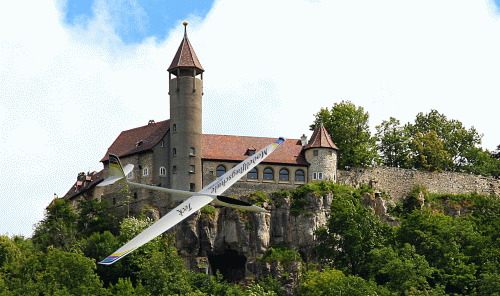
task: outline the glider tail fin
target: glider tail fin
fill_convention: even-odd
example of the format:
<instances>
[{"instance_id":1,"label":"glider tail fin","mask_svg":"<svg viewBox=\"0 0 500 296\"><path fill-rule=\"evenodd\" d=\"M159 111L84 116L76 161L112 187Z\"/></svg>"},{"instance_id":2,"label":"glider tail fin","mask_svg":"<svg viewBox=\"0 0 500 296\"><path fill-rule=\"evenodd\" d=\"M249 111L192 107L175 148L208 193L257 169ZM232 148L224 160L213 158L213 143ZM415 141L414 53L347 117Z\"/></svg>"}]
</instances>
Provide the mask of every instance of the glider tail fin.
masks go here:
<instances>
[{"instance_id":1,"label":"glider tail fin","mask_svg":"<svg viewBox=\"0 0 500 296\"><path fill-rule=\"evenodd\" d=\"M116 182L122 183L126 183L127 182L125 173L123 168L119 159L116 155L110 153L109 156L109 177L104 180L96 186L101 186L99 187L110 185Z\"/></svg>"}]
</instances>

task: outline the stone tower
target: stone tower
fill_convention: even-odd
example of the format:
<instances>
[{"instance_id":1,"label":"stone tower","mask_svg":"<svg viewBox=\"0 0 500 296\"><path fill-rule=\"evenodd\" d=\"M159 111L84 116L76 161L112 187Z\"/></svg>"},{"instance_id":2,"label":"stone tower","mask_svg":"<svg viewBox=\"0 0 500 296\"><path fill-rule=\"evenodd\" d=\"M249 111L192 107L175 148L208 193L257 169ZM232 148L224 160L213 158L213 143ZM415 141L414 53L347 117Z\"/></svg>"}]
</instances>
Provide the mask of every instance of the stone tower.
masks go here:
<instances>
[{"instance_id":1,"label":"stone tower","mask_svg":"<svg viewBox=\"0 0 500 296\"><path fill-rule=\"evenodd\" d=\"M322 122L314 131L307 145L304 145L305 157L310 166L308 172L308 181L311 182L325 180L337 181L337 165L338 149L331 139Z\"/></svg>"},{"instance_id":2,"label":"stone tower","mask_svg":"<svg viewBox=\"0 0 500 296\"><path fill-rule=\"evenodd\" d=\"M202 80L204 71L188 39L186 31L187 22L184 22L185 29L184 36L176 54L169 68L170 122L170 157L171 163L170 167L171 185L173 189L196 191L201 190L202 182L202 165L201 161L202 153L202 103L203 85Z\"/></svg>"}]
</instances>

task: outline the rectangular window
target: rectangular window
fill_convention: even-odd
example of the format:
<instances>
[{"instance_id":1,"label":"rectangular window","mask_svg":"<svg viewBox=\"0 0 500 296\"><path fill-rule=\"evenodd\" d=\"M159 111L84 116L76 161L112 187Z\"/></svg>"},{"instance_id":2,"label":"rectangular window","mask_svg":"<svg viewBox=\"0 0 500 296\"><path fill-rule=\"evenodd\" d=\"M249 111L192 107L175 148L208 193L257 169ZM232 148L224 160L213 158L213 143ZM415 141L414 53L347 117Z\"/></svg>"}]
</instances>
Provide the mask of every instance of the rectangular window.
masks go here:
<instances>
[{"instance_id":1,"label":"rectangular window","mask_svg":"<svg viewBox=\"0 0 500 296\"><path fill-rule=\"evenodd\" d=\"M177 153L176 148L173 148L172 153L173 151L173 156L176 156Z\"/></svg>"},{"instance_id":2,"label":"rectangular window","mask_svg":"<svg viewBox=\"0 0 500 296\"><path fill-rule=\"evenodd\" d=\"M177 131L176 124L173 124L172 131L174 133Z\"/></svg>"},{"instance_id":3,"label":"rectangular window","mask_svg":"<svg viewBox=\"0 0 500 296\"><path fill-rule=\"evenodd\" d=\"M190 171L188 172L192 173L195 173L195 166L194 165L190 165Z\"/></svg>"},{"instance_id":4,"label":"rectangular window","mask_svg":"<svg viewBox=\"0 0 500 296\"><path fill-rule=\"evenodd\" d=\"M190 147L190 156L195 156L195 148L194 147Z\"/></svg>"},{"instance_id":5,"label":"rectangular window","mask_svg":"<svg viewBox=\"0 0 500 296\"><path fill-rule=\"evenodd\" d=\"M316 180L317 178L317 173L315 172L313 172L313 180Z\"/></svg>"},{"instance_id":6,"label":"rectangular window","mask_svg":"<svg viewBox=\"0 0 500 296\"><path fill-rule=\"evenodd\" d=\"M177 172L177 166L173 166L173 173L176 174Z\"/></svg>"},{"instance_id":7,"label":"rectangular window","mask_svg":"<svg viewBox=\"0 0 500 296\"><path fill-rule=\"evenodd\" d=\"M127 175L127 179L132 179L133 177L133 171L130 171Z\"/></svg>"},{"instance_id":8,"label":"rectangular window","mask_svg":"<svg viewBox=\"0 0 500 296\"><path fill-rule=\"evenodd\" d=\"M323 180L323 173L322 172L318 172L318 180Z\"/></svg>"},{"instance_id":9,"label":"rectangular window","mask_svg":"<svg viewBox=\"0 0 500 296\"><path fill-rule=\"evenodd\" d=\"M160 143L161 147L164 147L164 142L163 139Z\"/></svg>"},{"instance_id":10,"label":"rectangular window","mask_svg":"<svg viewBox=\"0 0 500 296\"><path fill-rule=\"evenodd\" d=\"M195 183L190 183L190 191L195 192Z\"/></svg>"},{"instance_id":11,"label":"rectangular window","mask_svg":"<svg viewBox=\"0 0 500 296\"><path fill-rule=\"evenodd\" d=\"M146 166L143 170L143 176L147 176L148 174L148 169Z\"/></svg>"},{"instance_id":12,"label":"rectangular window","mask_svg":"<svg viewBox=\"0 0 500 296\"><path fill-rule=\"evenodd\" d=\"M318 150L314 150L313 152L313 156L318 156Z\"/></svg>"}]
</instances>

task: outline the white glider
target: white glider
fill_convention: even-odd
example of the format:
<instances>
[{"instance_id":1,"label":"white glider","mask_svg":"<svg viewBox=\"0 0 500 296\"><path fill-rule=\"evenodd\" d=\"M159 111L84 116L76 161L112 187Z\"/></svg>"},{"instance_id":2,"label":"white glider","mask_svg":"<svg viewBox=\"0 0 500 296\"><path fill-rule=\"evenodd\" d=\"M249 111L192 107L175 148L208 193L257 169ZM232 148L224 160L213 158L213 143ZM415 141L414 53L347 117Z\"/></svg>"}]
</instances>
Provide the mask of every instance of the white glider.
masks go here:
<instances>
[{"instance_id":1,"label":"white glider","mask_svg":"<svg viewBox=\"0 0 500 296\"><path fill-rule=\"evenodd\" d=\"M280 138L239 164L198 192L192 192L165 188L141 184L128 181L125 176L133 169L133 165L130 164L123 168L118 157L113 154L109 154L109 177L96 186L105 186L118 182L160 191L188 196L189 198L138 235L105 259L97 263L108 265L112 264L177 224L195 212L211 202L221 205L250 211L261 212L268 212L264 209L246 202L220 195L262 161L285 141L285 138Z\"/></svg>"}]
</instances>

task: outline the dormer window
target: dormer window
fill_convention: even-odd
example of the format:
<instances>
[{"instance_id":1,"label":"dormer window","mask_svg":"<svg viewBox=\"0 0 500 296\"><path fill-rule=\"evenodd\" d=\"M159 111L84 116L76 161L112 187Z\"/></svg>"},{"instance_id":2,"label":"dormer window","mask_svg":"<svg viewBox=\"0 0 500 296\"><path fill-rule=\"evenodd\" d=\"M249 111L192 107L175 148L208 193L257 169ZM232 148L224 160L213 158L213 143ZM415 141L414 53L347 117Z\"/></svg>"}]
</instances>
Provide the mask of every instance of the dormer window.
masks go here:
<instances>
[{"instance_id":1,"label":"dormer window","mask_svg":"<svg viewBox=\"0 0 500 296\"><path fill-rule=\"evenodd\" d=\"M256 150L254 147L249 147L248 149L247 147L247 152L246 154L250 156L254 155Z\"/></svg>"},{"instance_id":2,"label":"dormer window","mask_svg":"<svg viewBox=\"0 0 500 296\"><path fill-rule=\"evenodd\" d=\"M139 140L141 141L136 142L136 147L138 147L142 145L143 144L143 140Z\"/></svg>"}]
</instances>

